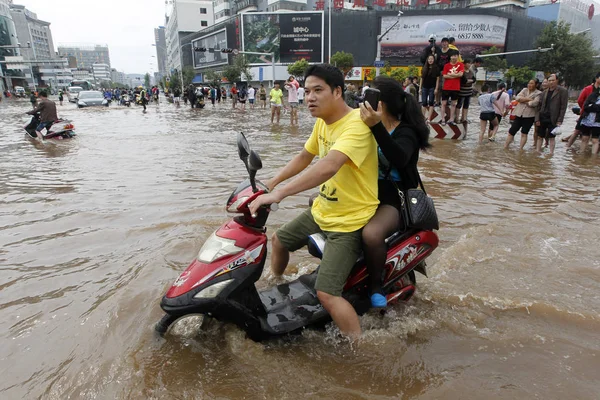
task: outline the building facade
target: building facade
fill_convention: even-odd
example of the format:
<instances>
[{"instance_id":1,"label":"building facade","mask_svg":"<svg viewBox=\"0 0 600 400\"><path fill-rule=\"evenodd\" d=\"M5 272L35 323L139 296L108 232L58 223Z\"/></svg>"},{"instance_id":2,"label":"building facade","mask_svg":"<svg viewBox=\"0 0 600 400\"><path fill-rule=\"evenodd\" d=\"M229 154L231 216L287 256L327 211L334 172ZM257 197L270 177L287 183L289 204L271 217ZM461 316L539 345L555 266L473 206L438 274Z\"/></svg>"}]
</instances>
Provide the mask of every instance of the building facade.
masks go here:
<instances>
[{"instance_id":1,"label":"building facade","mask_svg":"<svg viewBox=\"0 0 600 400\"><path fill-rule=\"evenodd\" d=\"M111 69L111 79L113 83L120 85L123 87L129 84L128 83L125 72L117 71L115 68Z\"/></svg>"},{"instance_id":2,"label":"building facade","mask_svg":"<svg viewBox=\"0 0 600 400\"><path fill-rule=\"evenodd\" d=\"M95 83L99 85L101 82L106 81L110 82L111 80L111 69L109 65L107 64L102 64L98 63L92 65L92 71L94 78Z\"/></svg>"},{"instance_id":3,"label":"building facade","mask_svg":"<svg viewBox=\"0 0 600 400\"><path fill-rule=\"evenodd\" d=\"M232 4L233 0L213 0L213 6L215 23L220 23L225 21L233 15L236 15L232 11Z\"/></svg>"},{"instance_id":4,"label":"building facade","mask_svg":"<svg viewBox=\"0 0 600 400\"><path fill-rule=\"evenodd\" d=\"M595 17L595 11L596 7L593 1L575 0L562 0L559 2L553 2L549 0L532 0L528 9L528 16L546 21L562 21L571 25L571 32L576 33L587 34L592 39L592 43L595 49L600 49L600 17Z\"/></svg>"},{"instance_id":5,"label":"building facade","mask_svg":"<svg viewBox=\"0 0 600 400\"><path fill-rule=\"evenodd\" d=\"M180 39L189 34L209 27L213 25L215 20L212 0L174 0L172 8L170 13L167 17L165 37L166 42L167 58L166 67L170 74L181 69L181 57L182 51L191 51L191 48L183 49Z\"/></svg>"},{"instance_id":6,"label":"building facade","mask_svg":"<svg viewBox=\"0 0 600 400\"><path fill-rule=\"evenodd\" d=\"M9 47L14 47L16 48L0 48L0 88L3 93L6 90L13 90L13 86L27 86L25 76L22 69L14 69L4 62L6 57L13 57L19 55L19 51L16 47L18 42L15 26L11 15L8 0L0 0L0 46Z\"/></svg>"},{"instance_id":7,"label":"building facade","mask_svg":"<svg viewBox=\"0 0 600 400\"><path fill-rule=\"evenodd\" d=\"M156 54L158 67L158 73L160 77L167 75L167 68L166 49L167 47L165 34L166 30L165 26L160 26L154 29L155 39Z\"/></svg>"},{"instance_id":8,"label":"building facade","mask_svg":"<svg viewBox=\"0 0 600 400\"><path fill-rule=\"evenodd\" d=\"M77 68L90 68L91 70L93 64L106 64L110 66L110 62L109 49L107 45L86 45L66 44L58 45L58 52L60 57L65 58L73 57L76 60Z\"/></svg>"},{"instance_id":9,"label":"building facade","mask_svg":"<svg viewBox=\"0 0 600 400\"><path fill-rule=\"evenodd\" d=\"M28 86L33 89L39 86L64 86L69 83L71 78L70 71L58 57L55 51L49 22L44 21L38 18L36 13L33 12L21 5L11 4L10 10L17 34L18 40L21 46L20 52L23 59L27 62L29 66L24 73L26 77Z\"/></svg>"}]
</instances>

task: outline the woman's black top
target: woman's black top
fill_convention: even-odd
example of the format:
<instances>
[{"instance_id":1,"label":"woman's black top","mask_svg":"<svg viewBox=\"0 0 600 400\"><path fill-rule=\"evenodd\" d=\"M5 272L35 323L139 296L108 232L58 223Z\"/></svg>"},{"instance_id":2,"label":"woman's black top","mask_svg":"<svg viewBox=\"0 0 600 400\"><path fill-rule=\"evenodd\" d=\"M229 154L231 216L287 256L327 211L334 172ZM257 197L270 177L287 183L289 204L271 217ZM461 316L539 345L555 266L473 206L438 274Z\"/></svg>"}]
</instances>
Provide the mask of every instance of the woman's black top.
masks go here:
<instances>
[{"instance_id":1,"label":"woman's black top","mask_svg":"<svg viewBox=\"0 0 600 400\"><path fill-rule=\"evenodd\" d=\"M404 124L399 124L391 134L387 130L381 122L370 128L387 162L380 161L380 170L386 175L389 169L389 164L392 164L398 170L401 180L395 184L402 190L405 190L418 187L418 174L417 165L419 157L419 145L416 131L412 125ZM379 179L379 199L382 204L389 204L397 206L399 202L399 198L396 188L389 179Z\"/></svg>"}]
</instances>

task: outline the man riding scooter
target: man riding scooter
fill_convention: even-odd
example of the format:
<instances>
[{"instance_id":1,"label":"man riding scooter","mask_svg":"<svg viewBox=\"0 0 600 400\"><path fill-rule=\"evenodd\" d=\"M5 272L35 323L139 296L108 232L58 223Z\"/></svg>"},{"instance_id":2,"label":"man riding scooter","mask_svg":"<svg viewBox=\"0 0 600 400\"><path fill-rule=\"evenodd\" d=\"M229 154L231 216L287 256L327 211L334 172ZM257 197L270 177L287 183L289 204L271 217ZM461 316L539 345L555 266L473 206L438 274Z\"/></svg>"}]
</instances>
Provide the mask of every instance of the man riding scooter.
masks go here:
<instances>
[{"instance_id":1,"label":"man riding scooter","mask_svg":"<svg viewBox=\"0 0 600 400\"><path fill-rule=\"evenodd\" d=\"M42 90L39 95L41 99L37 107L30 111L25 114L31 115L40 114L40 123L36 129L36 135L39 140L43 140L44 136L42 133L43 129L49 130L54 121L58 120L56 104L48 99L48 95L46 91Z\"/></svg>"},{"instance_id":2,"label":"man riding scooter","mask_svg":"<svg viewBox=\"0 0 600 400\"><path fill-rule=\"evenodd\" d=\"M319 194L312 207L277 231L272 238L271 270L275 276L282 275L289 261L289 252L297 250L307 244L309 235L320 232L326 236L326 244L315 287L319 300L343 333L354 339L361 335L361 328L356 311L348 301L341 296L344 285L361 250L361 230L375 213L378 204L377 191L378 161L376 143L368 126L361 120L359 109L354 110L345 104L343 94L344 78L340 70L328 64L310 66L305 75L305 98L311 115L318 118L311 135L301 152L297 155L267 183L270 193L258 197L250 204L250 210L254 215L261 206L280 202L287 197L319 186ZM297 175L308 167L316 155L321 159L312 167L281 189L272 191L278 184Z\"/></svg>"}]
</instances>

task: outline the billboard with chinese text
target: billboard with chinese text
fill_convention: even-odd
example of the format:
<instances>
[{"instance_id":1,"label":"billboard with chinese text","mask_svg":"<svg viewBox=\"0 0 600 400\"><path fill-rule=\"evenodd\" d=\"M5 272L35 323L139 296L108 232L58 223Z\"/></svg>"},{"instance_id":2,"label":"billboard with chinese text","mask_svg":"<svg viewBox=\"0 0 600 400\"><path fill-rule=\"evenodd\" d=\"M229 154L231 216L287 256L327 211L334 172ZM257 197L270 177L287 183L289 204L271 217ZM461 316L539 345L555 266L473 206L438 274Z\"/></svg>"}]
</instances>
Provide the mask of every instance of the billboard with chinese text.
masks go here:
<instances>
[{"instance_id":1,"label":"billboard with chinese text","mask_svg":"<svg viewBox=\"0 0 600 400\"><path fill-rule=\"evenodd\" d=\"M422 16L411 16L401 17L400 21L383 39L381 43L381 52L382 58L405 58L418 59L421 53L428 43L429 34L436 34L438 46L443 37L454 37L458 48L463 55L470 56L477 54L494 46L502 51L505 46L508 22L507 18L489 15L468 15ZM381 32L385 32L399 19L394 16L381 18Z\"/></svg>"},{"instance_id":2,"label":"billboard with chinese text","mask_svg":"<svg viewBox=\"0 0 600 400\"><path fill-rule=\"evenodd\" d=\"M217 50L227 48L227 39L226 28L192 40L192 48L198 48L215 49L218 51L208 52L193 52L193 64L194 68L202 68L228 64L228 55Z\"/></svg>"},{"instance_id":3,"label":"billboard with chinese text","mask_svg":"<svg viewBox=\"0 0 600 400\"><path fill-rule=\"evenodd\" d=\"M242 51L268 53L275 52L275 63L293 63L301 59L305 59L310 63L323 63L323 12L298 12L294 13L250 13L242 14ZM270 55L247 55L249 63L254 65L267 64L271 62Z\"/></svg>"}]
</instances>

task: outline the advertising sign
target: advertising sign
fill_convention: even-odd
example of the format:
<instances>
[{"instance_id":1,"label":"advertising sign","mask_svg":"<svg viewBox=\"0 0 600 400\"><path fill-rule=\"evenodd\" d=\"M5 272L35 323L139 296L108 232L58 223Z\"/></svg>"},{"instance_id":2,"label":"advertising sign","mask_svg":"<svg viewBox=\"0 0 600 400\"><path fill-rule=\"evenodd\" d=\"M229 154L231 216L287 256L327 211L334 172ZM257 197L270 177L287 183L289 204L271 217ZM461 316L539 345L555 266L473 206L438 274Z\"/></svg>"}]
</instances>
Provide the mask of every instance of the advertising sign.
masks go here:
<instances>
[{"instance_id":1,"label":"advertising sign","mask_svg":"<svg viewBox=\"0 0 600 400\"><path fill-rule=\"evenodd\" d=\"M275 63L293 63L301 59L305 59L310 63L323 63L323 25L324 21L322 12L297 12L295 13L248 13L242 14L242 51L266 53L275 52ZM250 64L271 64L269 55L247 55Z\"/></svg>"},{"instance_id":2,"label":"advertising sign","mask_svg":"<svg viewBox=\"0 0 600 400\"><path fill-rule=\"evenodd\" d=\"M220 65L228 64L228 54L219 52L219 49L227 48L227 40L226 29L221 30L208 34L192 41L192 48L197 48L201 47L209 49L217 49L217 51L211 52L208 51L204 52L193 52L193 64L194 68L203 68Z\"/></svg>"},{"instance_id":3,"label":"advertising sign","mask_svg":"<svg viewBox=\"0 0 600 400\"><path fill-rule=\"evenodd\" d=\"M438 46L443 37L454 37L461 53L468 56L478 54L495 45L501 52L505 46L507 32L508 18L486 15L447 15L440 18L432 16L413 16L401 17L399 22L384 38L381 43L381 52L382 58L409 58L418 59L428 42L429 35L436 34ZM399 19L394 16L381 18L381 32L385 32Z\"/></svg>"}]
</instances>

